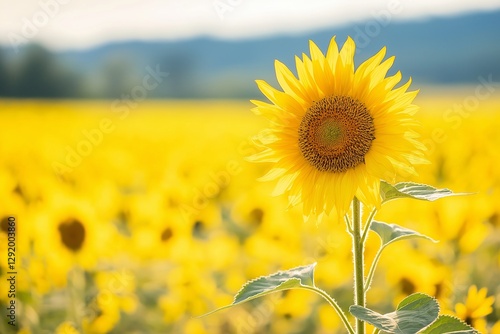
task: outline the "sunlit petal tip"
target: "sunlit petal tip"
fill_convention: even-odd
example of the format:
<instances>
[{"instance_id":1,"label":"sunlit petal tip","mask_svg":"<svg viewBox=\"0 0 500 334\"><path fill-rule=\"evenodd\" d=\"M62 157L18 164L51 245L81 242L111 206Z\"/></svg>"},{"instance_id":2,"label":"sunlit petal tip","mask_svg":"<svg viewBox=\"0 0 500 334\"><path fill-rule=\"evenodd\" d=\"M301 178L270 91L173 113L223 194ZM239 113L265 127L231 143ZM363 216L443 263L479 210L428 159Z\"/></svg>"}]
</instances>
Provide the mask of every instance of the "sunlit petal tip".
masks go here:
<instances>
[{"instance_id":1,"label":"sunlit petal tip","mask_svg":"<svg viewBox=\"0 0 500 334\"><path fill-rule=\"evenodd\" d=\"M311 222L312 218L312 216L311 215L307 215L303 214L303 221L308 224L309 223Z\"/></svg>"},{"instance_id":2,"label":"sunlit petal tip","mask_svg":"<svg viewBox=\"0 0 500 334\"><path fill-rule=\"evenodd\" d=\"M257 180L261 182L270 181L275 179L283 175L287 170L283 168L272 168L268 173L263 176L258 178Z\"/></svg>"},{"instance_id":3,"label":"sunlit petal tip","mask_svg":"<svg viewBox=\"0 0 500 334\"><path fill-rule=\"evenodd\" d=\"M346 40L340 51L341 54L344 53L351 55L354 55L356 47L354 40L349 36Z\"/></svg>"},{"instance_id":4,"label":"sunlit petal tip","mask_svg":"<svg viewBox=\"0 0 500 334\"><path fill-rule=\"evenodd\" d=\"M313 40L309 40L309 46L311 54L313 53L313 50L317 50L315 49L319 50L318 46L315 44Z\"/></svg>"},{"instance_id":5,"label":"sunlit petal tip","mask_svg":"<svg viewBox=\"0 0 500 334\"><path fill-rule=\"evenodd\" d=\"M288 198L288 204L286 210L290 210L296 206L300 204L301 200L300 196L295 196L289 195Z\"/></svg>"},{"instance_id":6,"label":"sunlit petal tip","mask_svg":"<svg viewBox=\"0 0 500 334\"><path fill-rule=\"evenodd\" d=\"M351 69L348 71L353 71L354 67L355 43L353 39L349 37L348 38L342 47L342 48L339 53L340 58L344 66L346 66ZM345 73L345 75L347 74L349 73Z\"/></svg>"},{"instance_id":7,"label":"sunlit petal tip","mask_svg":"<svg viewBox=\"0 0 500 334\"><path fill-rule=\"evenodd\" d=\"M251 103L255 104L254 105L250 110L255 113L260 114L262 114L261 108L263 108L271 106L270 104L260 101L256 100L252 100Z\"/></svg>"},{"instance_id":8,"label":"sunlit petal tip","mask_svg":"<svg viewBox=\"0 0 500 334\"><path fill-rule=\"evenodd\" d=\"M345 43L347 44L348 43L354 47L355 49L356 44L355 46L355 41L349 36L348 36Z\"/></svg>"},{"instance_id":9,"label":"sunlit petal tip","mask_svg":"<svg viewBox=\"0 0 500 334\"><path fill-rule=\"evenodd\" d=\"M283 100L279 97L283 97L283 92L280 91L273 87L265 81L263 80L257 80L256 82L259 89L269 100L270 101L276 105L280 103L278 102ZM290 100L292 99L288 99L288 101Z\"/></svg>"},{"instance_id":10,"label":"sunlit petal tip","mask_svg":"<svg viewBox=\"0 0 500 334\"><path fill-rule=\"evenodd\" d=\"M311 58L313 60L318 60L322 61L326 58L325 57L322 52L316 44L311 40L310 39L309 43Z\"/></svg>"},{"instance_id":11,"label":"sunlit petal tip","mask_svg":"<svg viewBox=\"0 0 500 334\"><path fill-rule=\"evenodd\" d=\"M274 63L275 69L275 70L277 73L282 71L288 69L288 68L285 64L280 61L276 59Z\"/></svg>"},{"instance_id":12,"label":"sunlit petal tip","mask_svg":"<svg viewBox=\"0 0 500 334\"><path fill-rule=\"evenodd\" d=\"M299 56L295 55L294 57L296 65L297 70L300 65L300 67L303 66L303 62L301 58Z\"/></svg>"},{"instance_id":13,"label":"sunlit petal tip","mask_svg":"<svg viewBox=\"0 0 500 334\"><path fill-rule=\"evenodd\" d=\"M384 46L373 56L368 60L366 61L372 60L370 59L374 59L381 60L377 63L381 64L380 63L384 58L386 54L387 48Z\"/></svg>"},{"instance_id":14,"label":"sunlit petal tip","mask_svg":"<svg viewBox=\"0 0 500 334\"><path fill-rule=\"evenodd\" d=\"M336 40L336 36L333 36L331 40L330 41L327 51L327 58L330 59L333 57L336 57L338 54L338 46Z\"/></svg>"},{"instance_id":15,"label":"sunlit petal tip","mask_svg":"<svg viewBox=\"0 0 500 334\"><path fill-rule=\"evenodd\" d=\"M262 163L269 162L276 162L280 159L276 157L275 157L274 153L271 149L267 149L267 150L244 157L244 160L251 162L264 162Z\"/></svg>"},{"instance_id":16,"label":"sunlit petal tip","mask_svg":"<svg viewBox=\"0 0 500 334\"><path fill-rule=\"evenodd\" d=\"M259 79L254 81L256 82L256 83L259 88L262 86L269 86L269 85L265 80Z\"/></svg>"},{"instance_id":17,"label":"sunlit petal tip","mask_svg":"<svg viewBox=\"0 0 500 334\"><path fill-rule=\"evenodd\" d=\"M316 224L318 226L326 222L328 216L323 212L322 212L318 214L317 214L315 218Z\"/></svg>"},{"instance_id":18,"label":"sunlit petal tip","mask_svg":"<svg viewBox=\"0 0 500 334\"><path fill-rule=\"evenodd\" d=\"M267 98L266 91L271 88L273 88L264 80L258 79L260 80L255 80L255 82L260 91L266 95Z\"/></svg>"},{"instance_id":19,"label":"sunlit petal tip","mask_svg":"<svg viewBox=\"0 0 500 334\"><path fill-rule=\"evenodd\" d=\"M403 87L407 87L403 90L406 91L412 83L412 77L410 76L408 80L403 86Z\"/></svg>"},{"instance_id":20,"label":"sunlit petal tip","mask_svg":"<svg viewBox=\"0 0 500 334\"><path fill-rule=\"evenodd\" d=\"M275 142L280 139L278 137L273 135L274 134L268 134L266 135L257 135L250 137L252 144L259 146L268 147L265 145L268 145Z\"/></svg>"},{"instance_id":21,"label":"sunlit petal tip","mask_svg":"<svg viewBox=\"0 0 500 334\"><path fill-rule=\"evenodd\" d=\"M311 60L307 54L303 53L302 52L302 57L303 63L307 63L311 62Z\"/></svg>"},{"instance_id":22,"label":"sunlit petal tip","mask_svg":"<svg viewBox=\"0 0 500 334\"><path fill-rule=\"evenodd\" d=\"M388 58L383 62L386 63L386 62L390 64L389 68L390 67L393 65L393 64L396 58L395 56L392 56Z\"/></svg>"},{"instance_id":23,"label":"sunlit petal tip","mask_svg":"<svg viewBox=\"0 0 500 334\"><path fill-rule=\"evenodd\" d=\"M344 53L353 54L354 54L355 47L355 43L353 39L349 37L347 39L340 50L340 54Z\"/></svg>"}]
</instances>

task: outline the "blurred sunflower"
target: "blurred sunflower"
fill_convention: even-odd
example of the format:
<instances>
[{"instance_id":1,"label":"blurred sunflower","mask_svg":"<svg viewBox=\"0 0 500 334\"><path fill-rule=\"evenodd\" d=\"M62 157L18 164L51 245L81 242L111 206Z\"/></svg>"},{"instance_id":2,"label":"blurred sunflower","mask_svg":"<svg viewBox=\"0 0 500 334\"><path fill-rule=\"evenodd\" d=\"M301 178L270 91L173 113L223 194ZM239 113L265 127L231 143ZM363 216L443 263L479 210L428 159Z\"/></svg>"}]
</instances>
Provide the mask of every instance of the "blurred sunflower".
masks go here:
<instances>
[{"instance_id":1,"label":"blurred sunflower","mask_svg":"<svg viewBox=\"0 0 500 334\"><path fill-rule=\"evenodd\" d=\"M68 321L65 321L59 325L56 329L55 333L58 334L80 334L80 332L75 328L74 324Z\"/></svg>"},{"instance_id":2,"label":"blurred sunflower","mask_svg":"<svg viewBox=\"0 0 500 334\"><path fill-rule=\"evenodd\" d=\"M7 254L8 244L8 235L10 226L9 225L9 217L14 218L15 222L16 243L18 247L17 252L19 257L29 256L30 248L30 239L32 238L31 229L26 229L23 233L19 233L21 221L25 221L25 217L27 213L27 207L25 203L19 195L16 195L15 191L4 191L4 189L0 189L0 203L3 203L0 207L0 252L3 254ZM5 180L2 176L0 170L0 187L2 187ZM0 264L0 268L7 267L7 261L2 261Z\"/></svg>"},{"instance_id":3,"label":"blurred sunflower","mask_svg":"<svg viewBox=\"0 0 500 334\"><path fill-rule=\"evenodd\" d=\"M67 273L73 266L78 266L84 269L92 269L99 261L103 261L115 255L117 247L122 247L121 239L112 225L103 221L97 216L91 204L86 201L80 200L68 194L66 195L54 196L35 209L30 218L33 223L33 233L37 236L34 240L33 245L35 255L31 260L40 261L45 272L45 278L52 286L61 287L66 285ZM108 242L113 239L113 243Z\"/></svg>"},{"instance_id":4,"label":"blurred sunflower","mask_svg":"<svg viewBox=\"0 0 500 334\"><path fill-rule=\"evenodd\" d=\"M271 120L272 126L266 134L254 140L265 149L261 152L253 155L248 159L259 162L272 162L276 164L261 180L279 179L273 194L287 193L291 205L302 202L305 216L321 216L335 212L338 218L346 213L354 196L358 197L364 204L372 206L380 203L379 187L381 178L392 182L397 175L415 173L413 165L427 162L423 157L424 145L417 141L416 123L412 117L418 109L412 102L418 91L407 92L411 79L399 88L393 89L401 81L401 72L386 78L387 72L395 61L393 56L384 61L386 49L382 48L378 53L355 69L354 64L355 42L349 37L339 52L334 36L331 41L326 56L311 40L310 45L311 58L304 54L302 59L296 57L297 78L286 66L279 61L275 63L277 79L283 91L277 90L262 80L257 80L258 87L272 103L252 101L257 107L252 111Z\"/></svg>"},{"instance_id":5,"label":"blurred sunflower","mask_svg":"<svg viewBox=\"0 0 500 334\"><path fill-rule=\"evenodd\" d=\"M84 317L82 323L85 333L108 333L114 329L120 321L124 314L129 315L133 313L136 309L138 304L138 297L134 294L135 282L130 279L123 281L117 274L103 273L98 273L96 280L99 291L95 298L87 307L89 311L87 316Z\"/></svg>"},{"instance_id":6,"label":"blurred sunflower","mask_svg":"<svg viewBox=\"0 0 500 334\"><path fill-rule=\"evenodd\" d=\"M491 334L500 334L500 321L499 321L495 322L495 323L491 329Z\"/></svg>"},{"instance_id":7,"label":"blurred sunflower","mask_svg":"<svg viewBox=\"0 0 500 334\"><path fill-rule=\"evenodd\" d=\"M393 248L387 248L383 258L381 259L380 266L385 269L386 276L385 280L392 288L391 290L394 294L393 304L397 303L407 296L416 292L421 292L435 297L442 303L446 301L451 292L448 280L450 273L449 268L430 258L408 245L403 244ZM387 300L387 292L375 289L373 298L381 300Z\"/></svg>"},{"instance_id":8,"label":"blurred sunflower","mask_svg":"<svg viewBox=\"0 0 500 334\"><path fill-rule=\"evenodd\" d=\"M492 306L494 302L494 296L487 297L487 288L478 289L476 285L473 285L469 288L465 303L457 303L455 306L455 310L456 316L475 328L485 333L486 323L485 317L490 314L493 310Z\"/></svg>"}]
</instances>

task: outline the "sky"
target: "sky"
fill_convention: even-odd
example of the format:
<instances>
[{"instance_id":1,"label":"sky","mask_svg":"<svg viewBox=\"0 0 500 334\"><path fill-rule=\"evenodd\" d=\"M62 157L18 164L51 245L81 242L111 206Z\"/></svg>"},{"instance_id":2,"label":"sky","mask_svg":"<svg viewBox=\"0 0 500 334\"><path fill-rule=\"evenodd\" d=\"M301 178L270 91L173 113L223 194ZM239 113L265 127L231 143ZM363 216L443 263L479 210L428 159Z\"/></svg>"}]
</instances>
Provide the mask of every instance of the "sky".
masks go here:
<instances>
[{"instance_id":1,"label":"sky","mask_svg":"<svg viewBox=\"0 0 500 334\"><path fill-rule=\"evenodd\" d=\"M292 34L305 31L344 25L349 23L362 21L383 24L398 21L448 15L453 15L475 11L500 9L500 1L496 0L418 0L268 0L65 0L24 0L20 1L0 0L0 44L16 48L28 42L38 42L53 50L83 49L114 41L137 40L179 39L200 36L210 36L229 39L257 37L274 34Z\"/></svg>"}]
</instances>

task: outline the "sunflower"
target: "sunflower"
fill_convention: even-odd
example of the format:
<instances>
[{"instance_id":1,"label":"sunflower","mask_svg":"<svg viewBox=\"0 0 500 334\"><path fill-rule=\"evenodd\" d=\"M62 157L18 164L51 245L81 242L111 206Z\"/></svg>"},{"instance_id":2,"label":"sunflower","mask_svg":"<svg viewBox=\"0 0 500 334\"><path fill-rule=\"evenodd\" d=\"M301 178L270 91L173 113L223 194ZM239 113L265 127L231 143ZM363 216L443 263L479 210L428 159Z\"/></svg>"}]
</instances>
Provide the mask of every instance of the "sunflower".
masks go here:
<instances>
[{"instance_id":1,"label":"sunflower","mask_svg":"<svg viewBox=\"0 0 500 334\"><path fill-rule=\"evenodd\" d=\"M465 303L457 303L455 306L455 312L457 316L468 324L478 329L485 327L486 323L485 317L494 311L492 307L495 299L493 296L487 296L487 288L478 289L476 285L469 286L469 288Z\"/></svg>"},{"instance_id":2,"label":"sunflower","mask_svg":"<svg viewBox=\"0 0 500 334\"><path fill-rule=\"evenodd\" d=\"M394 56L383 61L386 53L386 47L355 69L354 62L355 42L349 37L340 51L333 36L325 56L314 43L310 40L310 58L304 54L302 58L296 57L297 78L282 62L275 61L277 79L283 91L277 90L261 79L256 81L259 88L272 103L252 100L255 105L254 112L271 120L271 127L261 133L254 141L264 149L248 159L259 162L274 162L274 167L260 180L278 180L273 195L287 194L291 205L303 203L304 215L308 217L334 213L340 218L346 213L354 196L369 206L378 206L380 202L379 188L381 179L393 182L397 176L415 174L414 165L427 162L423 157L424 145L417 140L418 136L416 130L418 123L412 118L418 108L412 102L418 91L406 92L412 80L395 89L402 76L399 71L394 75L385 77L394 61Z\"/></svg>"},{"instance_id":3,"label":"sunflower","mask_svg":"<svg viewBox=\"0 0 500 334\"><path fill-rule=\"evenodd\" d=\"M28 221L32 222L33 245L33 255L30 259L29 269L35 286L42 292L51 287L57 288L67 286L68 272L74 267L80 267L86 270L94 270L97 264L110 259L120 250L124 248L124 241L113 226L105 221L98 215L90 202L78 198L70 193L54 193L46 198L43 204L32 208Z\"/></svg>"}]
</instances>

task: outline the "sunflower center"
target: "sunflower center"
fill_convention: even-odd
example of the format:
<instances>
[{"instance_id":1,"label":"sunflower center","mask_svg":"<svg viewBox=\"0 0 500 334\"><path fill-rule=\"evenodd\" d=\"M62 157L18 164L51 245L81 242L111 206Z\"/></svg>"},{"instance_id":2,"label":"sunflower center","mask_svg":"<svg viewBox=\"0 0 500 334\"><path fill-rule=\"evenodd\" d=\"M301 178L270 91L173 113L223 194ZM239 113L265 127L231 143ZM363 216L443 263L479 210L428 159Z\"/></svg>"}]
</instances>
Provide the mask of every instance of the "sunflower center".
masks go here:
<instances>
[{"instance_id":1,"label":"sunflower center","mask_svg":"<svg viewBox=\"0 0 500 334\"><path fill-rule=\"evenodd\" d=\"M74 252L77 252L83 245L85 238L85 228L81 222L75 219L69 219L59 224L58 229L60 234L61 240L65 247Z\"/></svg>"},{"instance_id":2,"label":"sunflower center","mask_svg":"<svg viewBox=\"0 0 500 334\"><path fill-rule=\"evenodd\" d=\"M8 233L8 229L9 221L7 215L0 220L0 231L4 231L2 232Z\"/></svg>"},{"instance_id":3,"label":"sunflower center","mask_svg":"<svg viewBox=\"0 0 500 334\"><path fill-rule=\"evenodd\" d=\"M166 242L170 239L172 238L173 234L172 228L168 227L162 232L161 237L161 241Z\"/></svg>"},{"instance_id":4,"label":"sunflower center","mask_svg":"<svg viewBox=\"0 0 500 334\"><path fill-rule=\"evenodd\" d=\"M324 146L334 146L341 138L343 132L341 126L333 119L327 119L319 126L316 132L316 141Z\"/></svg>"},{"instance_id":5,"label":"sunflower center","mask_svg":"<svg viewBox=\"0 0 500 334\"><path fill-rule=\"evenodd\" d=\"M299 128L299 147L303 156L309 163L320 171L324 171L341 173L357 166L365 161L365 156L375 138L375 130L372 117L369 111L363 103L348 96L330 96L317 101L306 111Z\"/></svg>"}]
</instances>

